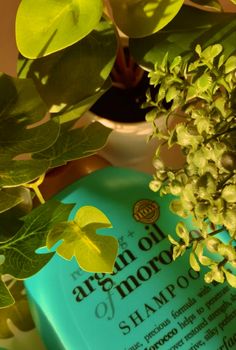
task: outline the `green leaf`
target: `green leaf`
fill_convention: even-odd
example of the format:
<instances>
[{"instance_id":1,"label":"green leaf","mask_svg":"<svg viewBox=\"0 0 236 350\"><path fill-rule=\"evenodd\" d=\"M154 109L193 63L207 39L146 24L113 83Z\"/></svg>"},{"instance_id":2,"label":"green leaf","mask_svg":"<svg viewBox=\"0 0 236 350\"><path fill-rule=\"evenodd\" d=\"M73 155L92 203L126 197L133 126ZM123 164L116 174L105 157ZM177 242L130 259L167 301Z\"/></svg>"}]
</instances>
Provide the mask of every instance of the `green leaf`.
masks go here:
<instances>
[{"instance_id":1,"label":"green leaf","mask_svg":"<svg viewBox=\"0 0 236 350\"><path fill-rule=\"evenodd\" d=\"M93 30L100 20L102 13L102 0L62 0L58 1L52 0L22 0L18 9L16 20L16 39L18 48L22 55L29 58L35 58L45 56L69 46L75 43L83 38Z\"/></svg>"},{"instance_id":2,"label":"green leaf","mask_svg":"<svg viewBox=\"0 0 236 350\"><path fill-rule=\"evenodd\" d=\"M208 257L203 255L203 250L204 248L203 243L199 243L196 248L195 251L196 254L200 263L205 266L207 266L212 265L213 261L209 258Z\"/></svg>"},{"instance_id":3,"label":"green leaf","mask_svg":"<svg viewBox=\"0 0 236 350\"><path fill-rule=\"evenodd\" d=\"M40 122L44 117L47 111L47 109L44 103L40 97L33 83L30 79L21 79L13 78L3 74L0 74L0 88L1 92L0 101L0 154L10 158L23 153L33 153L48 148L57 138L59 130L59 124L56 119L45 122L41 125L36 126L35 123Z\"/></svg>"},{"instance_id":4,"label":"green leaf","mask_svg":"<svg viewBox=\"0 0 236 350\"><path fill-rule=\"evenodd\" d=\"M34 159L43 159L47 160L51 162L51 167L56 167L67 163L68 161L73 160L80 158L89 156L96 153L96 151L100 149L104 146L111 131L112 130L97 122L94 122L83 128L68 130L68 126L65 124L62 128L61 133L56 143L50 148L40 153L34 155Z\"/></svg>"},{"instance_id":5,"label":"green leaf","mask_svg":"<svg viewBox=\"0 0 236 350\"><path fill-rule=\"evenodd\" d=\"M45 105L36 90L33 81L30 79L20 79L14 78L0 72L0 87L1 91L0 100L0 107L1 117L5 120L15 117L18 121L24 125L31 124L38 122L46 115L47 109Z\"/></svg>"},{"instance_id":6,"label":"green leaf","mask_svg":"<svg viewBox=\"0 0 236 350\"><path fill-rule=\"evenodd\" d=\"M62 51L41 59L31 60L20 58L18 62L18 73L20 77L25 77L32 78L40 94L52 113L61 113L63 122L77 118L109 88L110 84L107 80L115 61L117 45L117 41L114 28L110 22L103 19L88 36L78 43Z\"/></svg>"},{"instance_id":7,"label":"green leaf","mask_svg":"<svg viewBox=\"0 0 236 350\"><path fill-rule=\"evenodd\" d=\"M194 212L199 218L203 218L207 217L207 212L210 204L206 201L207 202L199 202L195 205Z\"/></svg>"},{"instance_id":8,"label":"green leaf","mask_svg":"<svg viewBox=\"0 0 236 350\"><path fill-rule=\"evenodd\" d=\"M0 191L0 214L7 210L11 209L20 204L21 204L22 208L24 205L29 206L31 207L31 203L29 203L29 198L31 199L30 195L28 191L30 190L28 190L23 187L14 187L12 188L2 188Z\"/></svg>"},{"instance_id":9,"label":"green leaf","mask_svg":"<svg viewBox=\"0 0 236 350\"><path fill-rule=\"evenodd\" d=\"M209 62L213 63L214 59L222 52L223 48L221 44L213 44L215 45L211 45L204 49L201 53L201 57L203 60L204 58L207 63Z\"/></svg>"},{"instance_id":10,"label":"green leaf","mask_svg":"<svg viewBox=\"0 0 236 350\"><path fill-rule=\"evenodd\" d=\"M24 279L31 276L37 272L50 260L54 253L42 254L37 254L36 250L41 247L45 246L47 234L52 228L55 225L62 221L67 220L69 214L74 205L64 204L54 201L50 201L36 208L23 218L23 225L15 235L6 241L0 243L0 255L3 255L5 258L4 262L0 265L0 275L8 274L18 279ZM2 282L1 287L3 294L1 293L3 296L0 302L0 307L5 307L12 303L12 298L10 298L9 293Z\"/></svg>"},{"instance_id":11,"label":"green leaf","mask_svg":"<svg viewBox=\"0 0 236 350\"><path fill-rule=\"evenodd\" d=\"M200 135L201 134L209 133L209 132L211 125L211 121L210 121L208 116L202 115L197 118L196 125L197 129ZM197 152L199 152L199 155L204 153L205 152L201 149ZM207 161L206 159L202 159L202 162L206 163ZM196 157L195 158L196 160Z\"/></svg>"},{"instance_id":12,"label":"green leaf","mask_svg":"<svg viewBox=\"0 0 236 350\"><path fill-rule=\"evenodd\" d=\"M189 236L189 232L186 226L183 222L179 222L176 227L176 232L179 237L183 240L186 246L190 245L189 244L190 237Z\"/></svg>"},{"instance_id":13,"label":"green leaf","mask_svg":"<svg viewBox=\"0 0 236 350\"><path fill-rule=\"evenodd\" d=\"M200 94L208 90L212 84L212 79L210 75L211 74L205 73L197 79L195 83L198 91L198 95L200 92Z\"/></svg>"},{"instance_id":14,"label":"green leaf","mask_svg":"<svg viewBox=\"0 0 236 350\"><path fill-rule=\"evenodd\" d=\"M181 200L175 199L177 200L172 200L170 204L170 210L175 214L179 215L181 217L186 217L188 216Z\"/></svg>"},{"instance_id":15,"label":"green leaf","mask_svg":"<svg viewBox=\"0 0 236 350\"><path fill-rule=\"evenodd\" d=\"M232 262L230 261L235 261L236 259L236 253L235 248L229 245L224 244L220 244L218 247L218 253L224 257L229 261Z\"/></svg>"},{"instance_id":16,"label":"green leaf","mask_svg":"<svg viewBox=\"0 0 236 350\"><path fill-rule=\"evenodd\" d=\"M212 10L218 11L222 11L222 7L221 3L217 0L192 0L190 1L196 4L200 5L207 9Z\"/></svg>"},{"instance_id":17,"label":"green leaf","mask_svg":"<svg viewBox=\"0 0 236 350\"><path fill-rule=\"evenodd\" d=\"M74 220L57 226L51 230L47 238L47 246L50 250L58 240L63 240L63 241L56 250L59 255L69 260L74 256L81 267L85 270L91 272L112 272L113 267L118 249L118 245L117 240L113 237L101 235L96 233L96 229L107 228L112 228L111 224L107 217L101 211L94 207L88 206L84 206L77 211Z\"/></svg>"},{"instance_id":18,"label":"green leaf","mask_svg":"<svg viewBox=\"0 0 236 350\"><path fill-rule=\"evenodd\" d=\"M0 190L0 213L12 208L19 204L24 200L18 188L15 188L11 189L4 189Z\"/></svg>"},{"instance_id":19,"label":"green leaf","mask_svg":"<svg viewBox=\"0 0 236 350\"><path fill-rule=\"evenodd\" d=\"M204 276L204 278L207 283L211 283L213 281L217 281L219 283L223 283L225 279L224 278L223 268L218 268L220 267L216 264L212 262L212 265L210 266L211 270Z\"/></svg>"},{"instance_id":20,"label":"green leaf","mask_svg":"<svg viewBox=\"0 0 236 350\"><path fill-rule=\"evenodd\" d=\"M162 185L162 181L158 180L154 180L149 183L149 188L154 192L158 192L160 189Z\"/></svg>"},{"instance_id":21,"label":"green leaf","mask_svg":"<svg viewBox=\"0 0 236 350\"><path fill-rule=\"evenodd\" d=\"M0 273L0 308L3 307L7 307L14 304L14 299L5 284L2 280L2 277ZM1 269L1 264L0 267Z\"/></svg>"},{"instance_id":22,"label":"green leaf","mask_svg":"<svg viewBox=\"0 0 236 350\"><path fill-rule=\"evenodd\" d=\"M208 172L199 177L197 184L197 187L199 192L199 196L202 198L207 199L209 198L209 194L213 194L215 193L217 189L215 180L209 172Z\"/></svg>"},{"instance_id":23,"label":"green leaf","mask_svg":"<svg viewBox=\"0 0 236 350\"><path fill-rule=\"evenodd\" d=\"M8 120L4 123L0 124L0 150L9 157L11 157L22 154L27 153L32 153L42 151L52 145L56 140L58 136L59 132L59 124L57 120L53 119L39 126L31 128L24 128L17 122L12 120Z\"/></svg>"},{"instance_id":24,"label":"green leaf","mask_svg":"<svg viewBox=\"0 0 236 350\"><path fill-rule=\"evenodd\" d=\"M236 185L230 184L232 185L228 185L223 188L221 196L226 202L231 203L235 203L236 201Z\"/></svg>"},{"instance_id":25,"label":"green leaf","mask_svg":"<svg viewBox=\"0 0 236 350\"><path fill-rule=\"evenodd\" d=\"M230 285L234 288L236 288L236 276L225 269L223 267L223 270L225 274L227 281L229 284Z\"/></svg>"},{"instance_id":26,"label":"green leaf","mask_svg":"<svg viewBox=\"0 0 236 350\"><path fill-rule=\"evenodd\" d=\"M66 205L64 206L57 202L48 204L48 203L41 206L32 211L32 212L23 218L24 224L16 234L15 236L0 244L0 253L5 256L5 261L0 267L0 273L5 274L9 274L14 277L21 279L29 277L41 269L51 258L53 254L36 254L35 251L40 247L45 246L46 237L53 224L57 223L60 218L63 220L68 216L68 209ZM72 207L69 205L69 212Z\"/></svg>"},{"instance_id":27,"label":"green leaf","mask_svg":"<svg viewBox=\"0 0 236 350\"><path fill-rule=\"evenodd\" d=\"M174 247L173 252L173 260L175 260L180 256L181 256L185 253L186 249L187 248L183 245L178 245Z\"/></svg>"},{"instance_id":28,"label":"green leaf","mask_svg":"<svg viewBox=\"0 0 236 350\"><path fill-rule=\"evenodd\" d=\"M2 189L2 191L6 191L7 193L14 194L14 196L18 196L21 198L21 202L15 206L7 210L0 213L0 228L1 226L0 235L0 242L6 241L15 234L16 234L19 229L24 225L21 219L24 216L32 210L32 192L27 188L21 186L17 187Z\"/></svg>"},{"instance_id":29,"label":"green leaf","mask_svg":"<svg viewBox=\"0 0 236 350\"><path fill-rule=\"evenodd\" d=\"M98 92L84 99L83 99L77 103L72 104L71 106L60 113L58 117L60 121L60 124L66 123L73 120L77 119L81 116L92 107L93 104L112 86L112 82L110 78L108 78L105 82L104 84Z\"/></svg>"},{"instance_id":30,"label":"green leaf","mask_svg":"<svg viewBox=\"0 0 236 350\"><path fill-rule=\"evenodd\" d=\"M236 69L236 56L230 56L227 60L224 65L225 69L225 73L227 74L231 72Z\"/></svg>"},{"instance_id":31,"label":"green leaf","mask_svg":"<svg viewBox=\"0 0 236 350\"><path fill-rule=\"evenodd\" d=\"M149 0L110 0L111 5L113 14L115 21L118 26L124 33L130 37L143 37L152 34L156 32L168 24L174 17L178 12L183 4L184 0L155 0L157 1Z\"/></svg>"},{"instance_id":32,"label":"green leaf","mask_svg":"<svg viewBox=\"0 0 236 350\"><path fill-rule=\"evenodd\" d=\"M218 248L221 243L221 242L218 238L214 237L210 237L210 235L205 241L207 249L212 253L216 253L218 252Z\"/></svg>"},{"instance_id":33,"label":"green leaf","mask_svg":"<svg viewBox=\"0 0 236 350\"><path fill-rule=\"evenodd\" d=\"M236 224L236 208L231 209L227 208L224 212L224 224L226 228L227 229L233 231L231 232L235 232ZM235 201L236 203L236 199L235 197Z\"/></svg>"},{"instance_id":34,"label":"green leaf","mask_svg":"<svg viewBox=\"0 0 236 350\"><path fill-rule=\"evenodd\" d=\"M6 283L11 293L15 300L14 304L5 308L0 309L0 338L5 338L5 339L9 338L13 336L13 334L8 325L7 319L10 319L16 327L22 331L27 331L32 330L35 326L32 318L24 288L23 282L11 279Z\"/></svg>"},{"instance_id":35,"label":"green leaf","mask_svg":"<svg viewBox=\"0 0 236 350\"><path fill-rule=\"evenodd\" d=\"M168 238L171 244L174 245L178 246L179 245L179 241L178 243L171 235L168 235Z\"/></svg>"},{"instance_id":36,"label":"green leaf","mask_svg":"<svg viewBox=\"0 0 236 350\"><path fill-rule=\"evenodd\" d=\"M194 50L197 44L200 44L203 49L211 45L220 43L224 48L224 52L225 58L235 52L236 32L236 17L234 13L220 13L203 11L190 6L186 6L184 5L174 19L161 31L153 35L143 39L131 39L130 44L131 52L136 61L148 70L153 69L155 64L161 62L168 51L168 59L171 63L175 57L181 55L184 60L189 60L194 54Z\"/></svg>"},{"instance_id":37,"label":"green leaf","mask_svg":"<svg viewBox=\"0 0 236 350\"><path fill-rule=\"evenodd\" d=\"M190 258L189 262L190 260L190 266L194 269L192 270L199 271L200 271L200 265L198 263L194 253L192 251L190 254Z\"/></svg>"},{"instance_id":38,"label":"green leaf","mask_svg":"<svg viewBox=\"0 0 236 350\"><path fill-rule=\"evenodd\" d=\"M166 101L167 103L171 101L176 98L177 95L178 97L179 91L176 87L176 86L173 85L169 87L166 92Z\"/></svg>"},{"instance_id":39,"label":"green leaf","mask_svg":"<svg viewBox=\"0 0 236 350\"><path fill-rule=\"evenodd\" d=\"M0 187L13 187L21 185L32 181L36 179L41 175L45 173L50 166L50 161L46 160L1 160L0 165Z\"/></svg>"}]
</instances>

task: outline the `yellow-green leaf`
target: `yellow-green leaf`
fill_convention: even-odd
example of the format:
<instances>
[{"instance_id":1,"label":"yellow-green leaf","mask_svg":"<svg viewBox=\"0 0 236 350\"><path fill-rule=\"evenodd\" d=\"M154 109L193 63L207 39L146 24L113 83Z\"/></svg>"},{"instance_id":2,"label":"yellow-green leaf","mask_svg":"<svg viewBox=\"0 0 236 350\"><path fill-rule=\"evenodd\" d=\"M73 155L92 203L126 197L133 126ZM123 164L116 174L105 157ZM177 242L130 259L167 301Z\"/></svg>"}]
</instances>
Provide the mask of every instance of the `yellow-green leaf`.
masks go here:
<instances>
[{"instance_id":1,"label":"yellow-green leaf","mask_svg":"<svg viewBox=\"0 0 236 350\"><path fill-rule=\"evenodd\" d=\"M182 238L182 239L186 245L187 247L189 244L189 233L187 228L183 222L179 222L176 227L176 232L179 237Z\"/></svg>"},{"instance_id":2,"label":"yellow-green leaf","mask_svg":"<svg viewBox=\"0 0 236 350\"><path fill-rule=\"evenodd\" d=\"M40 0L22 0L18 9L16 20L16 39L19 51L26 57L31 58L35 58L45 56L69 46L73 44L81 39L91 32L98 23L102 14L102 1L100 0Z\"/></svg>"},{"instance_id":3,"label":"yellow-green leaf","mask_svg":"<svg viewBox=\"0 0 236 350\"><path fill-rule=\"evenodd\" d=\"M152 34L156 32L162 28L170 22L178 12L183 4L184 0L155 0L157 1L149 0L109 0L113 11L114 18L117 24L124 33L131 37L143 37Z\"/></svg>"},{"instance_id":4,"label":"yellow-green leaf","mask_svg":"<svg viewBox=\"0 0 236 350\"><path fill-rule=\"evenodd\" d=\"M51 230L47 238L47 246L49 249L53 247L55 243L60 240L64 241L55 249L59 255L69 260L74 256L81 267L85 270L91 272L104 272L108 273L112 272L118 250L118 242L114 237L97 234L97 229L106 228L111 228L112 226L108 218L97 208L90 206L84 206L79 209L76 214L74 220L69 222L60 224Z\"/></svg>"},{"instance_id":5,"label":"yellow-green leaf","mask_svg":"<svg viewBox=\"0 0 236 350\"><path fill-rule=\"evenodd\" d=\"M190 254L190 264L192 268L196 271L200 271L200 267L198 263L194 253L192 251Z\"/></svg>"},{"instance_id":6,"label":"yellow-green leaf","mask_svg":"<svg viewBox=\"0 0 236 350\"><path fill-rule=\"evenodd\" d=\"M225 269L223 267L223 270L225 274L227 281L232 287L236 288L236 276L231 273Z\"/></svg>"},{"instance_id":7,"label":"yellow-green leaf","mask_svg":"<svg viewBox=\"0 0 236 350\"><path fill-rule=\"evenodd\" d=\"M176 246L180 244L170 235L168 235L168 238L171 244L176 245Z\"/></svg>"},{"instance_id":8,"label":"yellow-green leaf","mask_svg":"<svg viewBox=\"0 0 236 350\"><path fill-rule=\"evenodd\" d=\"M2 280L2 276L0 274L0 307L3 307L8 306L14 304L14 299L8 289L5 284Z\"/></svg>"},{"instance_id":9,"label":"yellow-green leaf","mask_svg":"<svg viewBox=\"0 0 236 350\"><path fill-rule=\"evenodd\" d=\"M195 252L198 258L200 263L205 266L211 265L214 262L211 259L206 256L203 255L203 244L198 244L195 250Z\"/></svg>"},{"instance_id":10,"label":"yellow-green leaf","mask_svg":"<svg viewBox=\"0 0 236 350\"><path fill-rule=\"evenodd\" d=\"M13 187L21 185L34 180L46 172L50 165L50 161L46 160L1 160L0 165L0 187Z\"/></svg>"}]
</instances>

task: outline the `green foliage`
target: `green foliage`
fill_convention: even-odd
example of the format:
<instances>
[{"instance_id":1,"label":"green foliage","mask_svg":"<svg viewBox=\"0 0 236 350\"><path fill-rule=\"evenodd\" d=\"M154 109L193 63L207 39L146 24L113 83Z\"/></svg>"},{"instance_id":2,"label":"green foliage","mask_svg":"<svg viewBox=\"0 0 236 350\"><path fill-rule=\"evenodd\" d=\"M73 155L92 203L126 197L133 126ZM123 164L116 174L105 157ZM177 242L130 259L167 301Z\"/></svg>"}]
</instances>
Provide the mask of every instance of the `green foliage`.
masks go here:
<instances>
[{"instance_id":1,"label":"green foliage","mask_svg":"<svg viewBox=\"0 0 236 350\"><path fill-rule=\"evenodd\" d=\"M3 258L0 267L0 272L1 282L0 287L1 291L0 296L0 307L5 307L11 304L13 304L14 300L6 285L2 280L3 275L8 274L18 279L24 279L34 274L38 271L50 260L54 253L42 254L37 254L35 250L46 245L46 239L47 235L54 225L58 224L59 222L67 220L69 214L74 205L64 204L54 201L50 201L30 212L27 216L23 217L23 224L17 232L7 240L0 242L0 254Z\"/></svg>"},{"instance_id":2,"label":"green foliage","mask_svg":"<svg viewBox=\"0 0 236 350\"><path fill-rule=\"evenodd\" d=\"M101 20L91 33L82 40L72 46L48 56L31 61L21 56L18 62L18 75L22 78L31 78L34 82L42 98L45 102L50 112L60 116L60 121L63 122L78 118L93 104L110 85L107 81L115 60L117 47L117 42L115 32L111 23L106 20Z\"/></svg>"},{"instance_id":3,"label":"green foliage","mask_svg":"<svg viewBox=\"0 0 236 350\"><path fill-rule=\"evenodd\" d=\"M47 111L47 108L44 102L40 97L33 83L30 79L21 79L13 78L4 74L0 74L0 89L1 93L0 100L0 112L1 116L0 123L0 148L1 156L10 159L23 153L33 153L47 148L54 143L58 136L60 127L57 119L49 120L42 124L40 123L43 119Z\"/></svg>"},{"instance_id":4,"label":"green foliage","mask_svg":"<svg viewBox=\"0 0 236 350\"><path fill-rule=\"evenodd\" d=\"M157 137L172 146L178 144L186 160L185 165L179 169L167 168L161 159L158 152L154 164L156 171L151 185L151 189L159 190L162 195L171 194L179 197L171 203L170 208L173 212L181 217L191 216L195 225L199 230L198 234L189 232L184 224L180 223L177 227L176 232L179 240L172 238L170 240L174 246L173 254L174 259L183 254L191 246L190 261L192 268L198 271L201 265L208 266L210 270L205 277L206 282L216 281L221 283L226 279L230 285L236 287L235 279L236 253L235 247L236 229L236 106L235 102L236 82L236 63L234 54L226 59L224 47L220 44L211 45L204 49L198 44L195 49L195 57L191 60L187 61L180 56L170 59L166 54L160 65L156 64L155 69L149 73L150 83L155 89L155 93L148 91L145 106L150 106L154 109L146 117L153 122L153 137ZM165 116L167 129L163 131L157 128L156 119ZM179 122L173 127L169 127L172 116L179 115ZM222 231L227 231L229 238L225 242L218 234Z\"/></svg>"},{"instance_id":5,"label":"green foliage","mask_svg":"<svg viewBox=\"0 0 236 350\"><path fill-rule=\"evenodd\" d=\"M65 164L69 161L89 156L95 153L95 150L98 150L103 147L111 131L109 128L104 128L103 125L97 122L94 122L86 127L80 128L71 129L69 124L64 124L61 128L61 132L56 142L49 148L41 152L35 154L34 158L38 160L45 160L49 161L51 167L57 167Z\"/></svg>"},{"instance_id":6,"label":"green foliage","mask_svg":"<svg viewBox=\"0 0 236 350\"><path fill-rule=\"evenodd\" d=\"M193 57L195 46L199 43L203 49L219 43L224 46L224 50L225 58L235 52L236 32L236 17L234 13L224 13L203 11L199 9L184 5L173 20L162 30L151 36L145 38L135 39L131 39L130 44L131 51L136 61L148 70L153 70L155 64L161 64L167 51L170 62L173 61L175 57L180 56L187 61Z\"/></svg>"},{"instance_id":7,"label":"green foliage","mask_svg":"<svg viewBox=\"0 0 236 350\"><path fill-rule=\"evenodd\" d=\"M48 261L51 255L41 255L35 254L36 249L45 244L45 238L51 226L57 222L57 217L58 213L53 203L35 209L24 218L24 224L19 218L26 213L24 209L28 210L29 206L19 211L19 217L15 208L24 207L26 186L33 189L42 203L44 202L38 188L48 169L64 164L68 161L93 154L104 145L111 130L97 123L91 125L86 128L72 130L73 123L61 125L58 117L46 117L47 107L37 91L32 79L16 79L1 73L0 80L1 95L0 100L0 149L1 153L0 160L0 220L1 224L0 263L0 275L9 274L18 279L26 278L40 270ZM14 300L1 278L0 287L1 291L0 308L14 303ZM104 79L108 73L104 69ZM58 216L65 220L65 216ZM30 225L32 220L35 226Z\"/></svg>"},{"instance_id":8,"label":"green foliage","mask_svg":"<svg viewBox=\"0 0 236 350\"><path fill-rule=\"evenodd\" d=\"M96 234L96 230L103 228L111 228L112 226L109 220L101 211L94 207L84 206L78 210L73 220L73 221L58 223L49 233L47 237L47 246L49 249L53 247L57 241L61 240L63 241L56 250L59 255L69 260L74 256L81 267L85 270L91 272L112 272L115 260L118 250L118 241L113 237Z\"/></svg>"}]
</instances>

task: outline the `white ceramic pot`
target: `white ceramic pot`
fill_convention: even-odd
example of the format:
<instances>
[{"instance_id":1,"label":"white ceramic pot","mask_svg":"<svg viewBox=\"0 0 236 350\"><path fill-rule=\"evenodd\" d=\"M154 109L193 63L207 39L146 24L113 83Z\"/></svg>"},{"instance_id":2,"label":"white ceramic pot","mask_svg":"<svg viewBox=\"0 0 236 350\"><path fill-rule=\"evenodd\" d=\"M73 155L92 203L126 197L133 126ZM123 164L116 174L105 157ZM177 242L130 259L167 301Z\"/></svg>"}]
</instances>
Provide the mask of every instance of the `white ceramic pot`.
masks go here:
<instances>
[{"instance_id":1,"label":"white ceramic pot","mask_svg":"<svg viewBox=\"0 0 236 350\"><path fill-rule=\"evenodd\" d=\"M94 122L96 121L112 129L112 131L104 148L98 152L99 155L111 163L112 165L117 166L132 168L152 174L154 170L152 163L155 152L159 141L155 140L148 141L149 138L152 132L152 125L146 122L128 123L122 123L109 120L96 115L91 112L87 112L80 120L79 125Z\"/></svg>"},{"instance_id":2,"label":"white ceramic pot","mask_svg":"<svg viewBox=\"0 0 236 350\"><path fill-rule=\"evenodd\" d=\"M153 130L152 124L145 121L144 122L130 123L125 123L115 122L98 116L89 111L84 114L76 125L79 126L85 125L97 121L112 129L112 131L104 148L98 152L99 155L111 163L112 165L136 169L150 174L154 174L155 170L153 166L153 160L158 146L161 142L156 138L149 140ZM160 150L160 154L161 158L168 167L177 169L183 165L185 160L178 146L174 146L170 150L167 145L163 144ZM182 118L176 115L169 120L169 128L174 127L174 125L182 120ZM157 124L160 129L166 129L164 116L158 120Z\"/></svg>"}]
</instances>

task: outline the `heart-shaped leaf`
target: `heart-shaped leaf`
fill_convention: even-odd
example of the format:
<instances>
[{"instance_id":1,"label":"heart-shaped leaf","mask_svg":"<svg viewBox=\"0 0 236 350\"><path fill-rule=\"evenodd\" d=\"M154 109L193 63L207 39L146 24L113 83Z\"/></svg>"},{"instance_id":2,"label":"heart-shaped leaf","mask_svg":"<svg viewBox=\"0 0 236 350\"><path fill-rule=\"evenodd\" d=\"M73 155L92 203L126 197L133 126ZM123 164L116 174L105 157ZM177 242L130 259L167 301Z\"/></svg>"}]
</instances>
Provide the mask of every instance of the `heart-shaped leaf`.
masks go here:
<instances>
[{"instance_id":1,"label":"heart-shaped leaf","mask_svg":"<svg viewBox=\"0 0 236 350\"><path fill-rule=\"evenodd\" d=\"M56 242L63 239L63 241L56 250L59 255L69 260L74 256L81 267L85 270L91 272L112 272L118 249L118 242L114 237L101 235L96 233L97 229L113 227L107 217L97 208L89 206L84 206L78 210L73 221L62 223L53 228L47 236L47 246L49 249L53 247Z\"/></svg>"},{"instance_id":2,"label":"heart-shaped leaf","mask_svg":"<svg viewBox=\"0 0 236 350\"><path fill-rule=\"evenodd\" d=\"M0 72L0 87L1 91L0 100L0 104L1 118L7 119L14 116L17 120L25 125L29 124L29 122L32 124L37 122L41 120L45 115L47 111L47 108L43 102L35 88L33 81L30 79L22 79L14 78Z\"/></svg>"},{"instance_id":3,"label":"heart-shaped leaf","mask_svg":"<svg viewBox=\"0 0 236 350\"><path fill-rule=\"evenodd\" d=\"M24 279L36 273L50 260L54 253L42 254L37 254L35 251L39 248L45 246L47 234L52 228L52 227L60 222L66 221L74 205L69 204L63 204L56 201L48 201L47 203L36 208L23 218L24 224L14 236L7 240L0 243L0 255L4 256L4 260L0 267L0 275L8 274L18 279ZM4 307L12 304L13 300L3 282L1 282L0 287L1 290L0 307Z\"/></svg>"},{"instance_id":4,"label":"heart-shaped leaf","mask_svg":"<svg viewBox=\"0 0 236 350\"><path fill-rule=\"evenodd\" d=\"M22 55L29 58L35 58L45 56L69 46L80 40L92 31L98 23L102 14L102 0L62 0L58 1L52 0L22 0L18 9L16 20L16 39L18 48Z\"/></svg>"},{"instance_id":5,"label":"heart-shaped leaf","mask_svg":"<svg viewBox=\"0 0 236 350\"><path fill-rule=\"evenodd\" d=\"M69 161L88 156L95 154L97 150L101 149L104 146L111 131L112 130L97 122L94 122L83 128L80 128L69 130L66 124L62 127L60 135L58 139L54 145L48 149L42 152L34 154L34 158L41 160L45 159L51 162L51 167L56 167L65 164Z\"/></svg>"},{"instance_id":6,"label":"heart-shaped leaf","mask_svg":"<svg viewBox=\"0 0 236 350\"><path fill-rule=\"evenodd\" d=\"M68 108L67 108L60 113L58 115L58 119L59 117L60 124L66 123L74 120L77 119L90 109L101 96L112 86L112 82L110 78L108 77L104 84L98 92L77 102L73 104Z\"/></svg>"},{"instance_id":7,"label":"heart-shaped leaf","mask_svg":"<svg viewBox=\"0 0 236 350\"><path fill-rule=\"evenodd\" d=\"M100 95L101 88L103 88L102 94L108 89L104 85L109 75L115 61L117 45L117 41L114 28L110 22L103 19L88 36L78 43L60 52L56 53L44 58L34 60L28 60L21 57L18 62L18 73L20 77L25 78L25 77L32 78L40 94L52 113L57 113L62 114L65 122L65 114L69 114L74 113L74 115L66 118L67 121L77 118L85 111L84 109L94 103Z\"/></svg>"},{"instance_id":8,"label":"heart-shaped leaf","mask_svg":"<svg viewBox=\"0 0 236 350\"><path fill-rule=\"evenodd\" d=\"M0 123L0 150L6 155L10 157L26 153L30 153L39 152L47 148L53 144L56 140L58 136L59 132L59 122L55 119L51 120L39 126L31 128L25 128L18 123L13 119L9 119L4 123Z\"/></svg>"},{"instance_id":9,"label":"heart-shaped leaf","mask_svg":"<svg viewBox=\"0 0 236 350\"><path fill-rule=\"evenodd\" d=\"M183 4L184 0L154 0L110 0L111 5L114 18L116 23L121 30L130 37L143 37L154 33L161 29L169 23L174 17L178 12Z\"/></svg>"}]
</instances>

